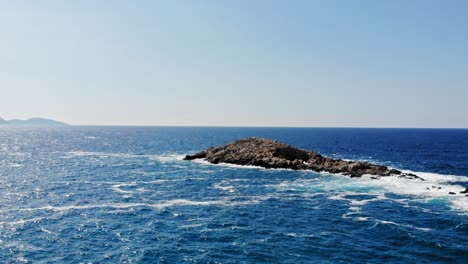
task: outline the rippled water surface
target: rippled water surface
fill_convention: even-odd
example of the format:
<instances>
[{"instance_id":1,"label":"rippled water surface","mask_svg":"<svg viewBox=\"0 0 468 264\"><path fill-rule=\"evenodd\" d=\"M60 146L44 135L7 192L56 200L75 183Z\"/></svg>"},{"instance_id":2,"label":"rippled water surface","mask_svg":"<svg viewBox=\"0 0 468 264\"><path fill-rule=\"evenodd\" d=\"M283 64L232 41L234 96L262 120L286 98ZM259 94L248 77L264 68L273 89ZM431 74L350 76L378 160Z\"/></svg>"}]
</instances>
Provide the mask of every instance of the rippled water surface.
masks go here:
<instances>
[{"instance_id":1,"label":"rippled water surface","mask_svg":"<svg viewBox=\"0 0 468 264\"><path fill-rule=\"evenodd\" d=\"M0 263L11 263L234 263L465 263L468 259L468 198L460 193L468 184L468 130L382 129L208 128L108 127L60 127L54 128L0 127ZM413 171L427 181L398 179L393 177L377 180L367 177L352 179L339 175L283 170L269 170L228 165L211 165L204 162L182 161L184 155L249 136L267 137L337 158L366 160L404 170Z\"/></svg>"}]
</instances>

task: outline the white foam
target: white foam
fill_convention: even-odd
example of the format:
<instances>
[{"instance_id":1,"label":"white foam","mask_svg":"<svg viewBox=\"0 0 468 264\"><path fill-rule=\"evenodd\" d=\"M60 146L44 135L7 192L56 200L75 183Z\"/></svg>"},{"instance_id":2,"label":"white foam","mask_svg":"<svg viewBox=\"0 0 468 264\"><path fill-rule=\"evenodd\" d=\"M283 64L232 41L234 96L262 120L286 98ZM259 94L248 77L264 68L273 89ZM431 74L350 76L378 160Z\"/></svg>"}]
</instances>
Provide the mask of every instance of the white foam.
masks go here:
<instances>
[{"instance_id":1,"label":"white foam","mask_svg":"<svg viewBox=\"0 0 468 264\"><path fill-rule=\"evenodd\" d=\"M356 217L355 219L358 221L368 221L369 219L369 217Z\"/></svg>"},{"instance_id":2,"label":"white foam","mask_svg":"<svg viewBox=\"0 0 468 264\"><path fill-rule=\"evenodd\" d=\"M212 186L216 189L217 189L230 193L232 193L236 191L235 187L233 185L229 185L227 184L231 181L227 180L224 180L218 183L216 183Z\"/></svg>"},{"instance_id":3,"label":"white foam","mask_svg":"<svg viewBox=\"0 0 468 264\"><path fill-rule=\"evenodd\" d=\"M328 199L335 200L349 200L343 197L347 195L348 194L345 194L341 193L343 194L338 194L328 197Z\"/></svg>"},{"instance_id":4,"label":"white foam","mask_svg":"<svg viewBox=\"0 0 468 264\"><path fill-rule=\"evenodd\" d=\"M17 258L16 261L24 263L29 263L29 260L26 258L22 256L21 256Z\"/></svg>"},{"instance_id":5,"label":"white foam","mask_svg":"<svg viewBox=\"0 0 468 264\"><path fill-rule=\"evenodd\" d=\"M363 188L366 187L376 187L381 190L375 190L370 194L378 194L384 191L392 192L398 194L417 196L428 201L437 198L441 198L446 199L453 208L463 212L468 213L468 198L459 193L465 189L463 186L449 183L462 182L468 182L468 177L464 176L448 175L422 172L404 171L402 172L415 174L426 180L424 181L413 179L406 179L395 176L385 177L381 177L378 179L372 179L373 175L367 175L360 178L355 178L351 179L347 176L337 174L333 174L325 172L318 173L322 176L329 176L337 178L344 178L338 183L345 185L343 189L348 189L347 187ZM241 169L276 170L291 170L289 169L268 169L257 166L229 164L227 163L220 163L216 165L231 168ZM296 182L283 182L278 187L282 189L290 188L290 190L302 184L302 187L307 187L307 182L300 183ZM312 180L314 185L320 185L331 190L336 189L336 184L327 186L328 183ZM199 164L215 166L215 164L202 159L195 159ZM312 171L301 171L303 174L309 172L314 174L318 174ZM370 201L355 201L355 203L366 203ZM333 196L329 199L338 199ZM450 192L456 193L454 195L448 193ZM383 199L381 195L378 199Z\"/></svg>"},{"instance_id":6,"label":"white foam","mask_svg":"<svg viewBox=\"0 0 468 264\"><path fill-rule=\"evenodd\" d=\"M349 201L351 205L357 205L362 206L370 202L385 199L390 199L383 195L387 192L403 195L408 195L416 199L427 202L431 202L435 199L439 199L448 203L453 209L463 213L468 213L468 197L460 193L465 187L455 184L457 182L468 182L468 177L452 175L443 175L431 173L405 171L417 175L426 180L411 179L401 178L396 176L384 177L377 179L373 179L371 175L367 175L360 178L350 178L344 175L320 173L322 177L318 177L297 179L293 181L284 181L274 186L275 187L282 190L300 190L313 193L327 193L334 192L328 199L337 200L345 200ZM345 196L350 195L373 195L377 197L363 200L356 200ZM408 205L408 200L403 201ZM448 194L452 192L456 194Z\"/></svg>"},{"instance_id":7,"label":"white foam","mask_svg":"<svg viewBox=\"0 0 468 264\"><path fill-rule=\"evenodd\" d=\"M178 161L182 161L185 156L185 155L166 153L168 154L154 155L149 155L149 158L152 160L158 161L164 163Z\"/></svg>"},{"instance_id":8,"label":"white foam","mask_svg":"<svg viewBox=\"0 0 468 264\"><path fill-rule=\"evenodd\" d=\"M350 219L358 221L366 221L370 218L369 217L357 216L355 215L360 215L361 213L361 208L351 208L350 207L351 211L346 213L342 215L342 218L346 219Z\"/></svg>"},{"instance_id":9,"label":"white foam","mask_svg":"<svg viewBox=\"0 0 468 264\"><path fill-rule=\"evenodd\" d=\"M209 166L219 166L227 168L238 169L253 169L258 170L277 171L295 171L291 169L275 168L267 168L269 169L260 166L248 165L243 165L227 163L222 163L214 164L210 162L203 159L195 159L193 161L202 165ZM304 171L302 172L306 172L308 171Z\"/></svg>"},{"instance_id":10,"label":"white foam","mask_svg":"<svg viewBox=\"0 0 468 264\"><path fill-rule=\"evenodd\" d=\"M432 173L424 172L417 172L406 170L402 171L402 172L415 174L419 176L427 181L444 182L468 182L468 177L466 176L449 175Z\"/></svg>"},{"instance_id":11,"label":"white foam","mask_svg":"<svg viewBox=\"0 0 468 264\"><path fill-rule=\"evenodd\" d=\"M356 180L370 186L377 186L384 190L398 194L410 195L425 199L426 201L430 201L436 198L441 198L448 201L454 209L465 212L468 212L468 198L459 193L465 189L463 186L449 183L456 182L468 182L468 177L451 175L444 175L429 173L411 172L425 179L425 181L414 179L407 179L395 177L382 177L378 180L374 180L367 177L363 177ZM456 193L454 195L448 193L450 192Z\"/></svg>"},{"instance_id":12,"label":"white foam","mask_svg":"<svg viewBox=\"0 0 468 264\"><path fill-rule=\"evenodd\" d=\"M120 193L128 194L132 194L135 192L126 190L121 189L122 187L129 186L134 186L137 184L133 183L122 183L118 184L112 185L112 190L113 190Z\"/></svg>"},{"instance_id":13,"label":"white foam","mask_svg":"<svg viewBox=\"0 0 468 264\"><path fill-rule=\"evenodd\" d=\"M259 197L253 196L252 199L244 201L233 201L225 199L219 200L199 201L195 201L184 199L177 199L164 201L160 203L148 204L150 203L111 203L99 204L77 205L53 206L49 205L41 207L31 208L24 208L14 209L0 210L0 212L19 211L42 211L65 212L75 210L79 210L100 209L104 208L113 209L126 209L142 207L157 209L164 209L169 207L180 206L232 206L247 205L259 203L266 199L271 198L268 196L263 196ZM34 221L34 218L29 220L20 220L23 221ZM23 222L14 222L16 224ZM12 223L10 222L4 222L7 223Z\"/></svg>"},{"instance_id":14,"label":"white foam","mask_svg":"<svg viewBox=\"0 0 468 264\"><path fill-rule=\"evenodd\" d=\"M382 224L386 224L400 226L404 227L411 228L427 232L433 230L430 228L417 227L412 225L406 224L402 224L390 221L380 220L379 219L375 219L376 222Z\"/></svg>"},{"instance_id":15,"label":"white foam","mask_svg":"<svg viewBox=\"0 0 468 264\"><path fill-rule=\"evenodd\" d=\"M5 222L0 222L0 226L9 225L21 225L26 223L33 222L37 223L43 219L45 218L41 217L36 217L38 218L24 219L19 220L15 221Z\"/></svg>"},{"instance_id":16,"label":"white foam","mask_svg":"<svg viewBox=\"0 0 468 264\"><path fill-rule=\"evenodd\" d=\"M118 238L122 241L125 242L131 242L131 240L127 238L122 236L121 233L117 232L115 233Z\"/></svg>"},{"instance_id":17,"label":"white foam","mask_svg":"<svg viewBox=\"0 0 468 264\"><path fill-rule=\"evenodd\" d=\"M78 157L91 156L101 158L110 158L108 157L117 158L129 159L136 158L144 158L165 163L167 162L180 161L186 156L174 153L166 153L154 155L148 154L144 154L138 155L140 154L126 153L101 152L76 151L71 151L66 153L66 157Z\"/></svg>"},{"instance_id":18,"label":"white foam","mask_svg":"<svg viewBox=\"0 0 468 264\"><path fill-rule=\"evenodd\" d=\"M136 191L139 193L147 192L148 190L146 188L140 187L141 188L137 188Z\"/></svg>"},{"instance_id":19,"label":"white foam","mask_svg":"<svg viewBox=\"0 0 468 264\"><path fill-rule=\"evenodd\" d=\"M179 228L185 229L194 228L200 227L204 225L200 223L199 224L195 224L181 225Z\"/></svg>"},{"instance_id":20,"label":"white foam","mask_svg":"<svg viewBox=\"0 0 468 264\"><path fill-rule=\"evenodd\" d=\"M5 155L13 156L24 157L29 157L33 154L30 153L20 152L9 152ZM15 149L12 151L16 151Z\"/></svg>"},{"instance_id":21,"label":"white foam","mask_svg":"<svg viewBox=\"0 0 468 264\"><path fill-rule=\"evenodd\" d=\"M382 200L388 199L383 195L378 195L377 197L369 199L357 200L351 199L350 205L357 205L361 206L366 204L370 202Z\"/></svg>"},{"instance_id":22,"label":"white foam","mask_svg":"<svg viewBox=\"0 0 468 264\"><path fill-rule=\"evenodd\" d=\"M59 234L55 232L49 230L45 228L41 227L40 230L45 233L58 236Z\"/></svg>"},{"instance_id":23,"label":"white foam","mask_svg":"<svg viewBox=\"0 0 468 264\"><path fill-rule=\"evenodd\" d=\"M7 167L17 168L25 166L23 165L25 164L11 163L7 165L9 166Z\"/></svg>"},{"instance_id":24,"label":"white foam","mask_svg":"<svg viewBox=\"0 0 468 264\"><path fill-rule=\"evenodd\" d=\"M78 151L72 151L65 153L67 154L66 157L77 157L90 156L94 156L102 158L114 157L119 158L133 158L137 156L137 155L125 153L116 153L98 152Z\"/></svg>"}]
</instances>

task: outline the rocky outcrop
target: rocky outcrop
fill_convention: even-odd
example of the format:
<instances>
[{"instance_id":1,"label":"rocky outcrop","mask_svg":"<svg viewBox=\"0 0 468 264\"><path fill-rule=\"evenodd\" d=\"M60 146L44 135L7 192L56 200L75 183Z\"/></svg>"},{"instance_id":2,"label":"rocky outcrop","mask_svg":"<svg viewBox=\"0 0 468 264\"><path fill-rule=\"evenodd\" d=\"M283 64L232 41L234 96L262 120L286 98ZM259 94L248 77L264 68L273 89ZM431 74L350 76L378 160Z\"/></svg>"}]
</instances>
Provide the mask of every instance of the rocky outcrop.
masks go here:
<instances>
[{"instance_id":1,"label":"rocky outcrop","mask_svg":"<svg viewBox=\"0 0 468 264\"><path fill-rule=\"evenodd\" d=\"M296 148L270 139L252 138L237 140L227 145L213 148L191 155L186 155L185 160L203 159L213 164L226 163L241 165L249 165L258 166L266 168L280 168L298 170L310 170L318 172L340 173L352 177L359 177L365 174L377 176L394 176L424 180L413 174L403 172L383 166L359 161L347 161L325 157L317 153Z\"/></svg>"}]
</instances>

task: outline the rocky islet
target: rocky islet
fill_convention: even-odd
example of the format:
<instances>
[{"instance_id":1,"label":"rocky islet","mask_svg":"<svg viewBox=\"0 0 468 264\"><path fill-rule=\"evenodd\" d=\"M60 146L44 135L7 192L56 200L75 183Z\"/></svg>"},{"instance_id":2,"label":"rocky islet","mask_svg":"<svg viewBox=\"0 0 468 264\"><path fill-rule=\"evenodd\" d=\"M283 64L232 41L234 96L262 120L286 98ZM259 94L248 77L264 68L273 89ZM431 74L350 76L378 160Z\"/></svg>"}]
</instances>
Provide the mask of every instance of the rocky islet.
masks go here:
<instances>
[{"instance_id":1,"label":"rocky islet","mask_svg":"<svg viewBox=\"0 0 468 264\"><path fill-rule=\"evenodd\" d=\"M352 177L361 177L362 175L385 176L395 176L413 179L424 180L413 173L405 173L395 169L391 169L385 166L372 164L368 162L358 161L350 161L339 159L334 159L323 156L318 153L297 148L291 146L271 139L255 138L248 138L235 141L227 145L218 147L213 147L197 153L193 155L188 155L183 159L187 160L202 159L214 164L223 163L257 166L272 169L310 170L318 172L338 173Z\"/></svg>"}]
</instances>

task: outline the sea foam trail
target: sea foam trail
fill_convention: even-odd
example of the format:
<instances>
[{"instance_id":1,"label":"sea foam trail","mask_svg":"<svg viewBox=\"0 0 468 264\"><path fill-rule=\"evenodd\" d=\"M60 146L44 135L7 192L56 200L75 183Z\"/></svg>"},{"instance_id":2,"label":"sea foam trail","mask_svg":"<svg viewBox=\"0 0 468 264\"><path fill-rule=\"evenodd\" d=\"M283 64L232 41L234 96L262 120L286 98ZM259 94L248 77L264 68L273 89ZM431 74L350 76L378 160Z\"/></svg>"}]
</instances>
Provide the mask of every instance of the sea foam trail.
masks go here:
<instances>
[{"instance_id":1,"label":"sea foam trail","mask_svg":"<svg viewBox=\"0 0 468 264\"><path fill-rule=\"evenodd\" d=\"M152 204L148 203L111 203L99 204L77 205L73 205L53 206L49 205L41 207L0 210L0 212L9 212L13 211L18 212L43 211L51 211L60 213L75 210L105 209L113 209L117 210L121 209L140 208L151 208L159 210L171 207L180 206L238 206L256 204L270 198L270 196L262 196L258 197L250 197L250 200L240 201L234 201L226 199L219 200L199 201L195 201L184 199L174 199ZM9 222L9 224L19 224L35 220L36 219L24 220ZM7 224L7 222L0 222L0 224Z\"/></svg>"},{"instance_id":2,"label":"sea foam trail","mask_svg":"<svg viewBox=\"0 0 468 264\"><path fill-rule=\"evenodd\" d=\"M186 156L184 155L172 153L154 154L142 154L124 153L102 152L75 151L65 153L65 157L69 158L72 157L81 157L90 156L100 158L118 158L127 159L144 158L161 162L165 163L166 162L170 162L184 160L182 159Z\"/></svg>"},{"instance_id":3,"label":"sea foam trail","mask_svg":"<svg viewBox=\"0 0 468 264\"><path fill-rule=\"evenodd\" d=\"M123 190L122 187L133 187L137 185L134 183L119 183L121 184L116 184L111 187L114 191L125 194L132 194L135 192L133 191Z\"/></svg>"},{"instance_id":4,"label":"sea foam trail","mask_svg":"<svg viewBox=\"0 0 468 264\"><path fill-rule=\"evenodd\" d=\"M387 221L383 220L375 219L376 223L382 224L386 224L398 226L414 229L420 230L421 231L425 231L427 232L432 230L431 228L417 227L412 225L406 224L402 224L391 221Z\"/></svg>"}]
</instances>

